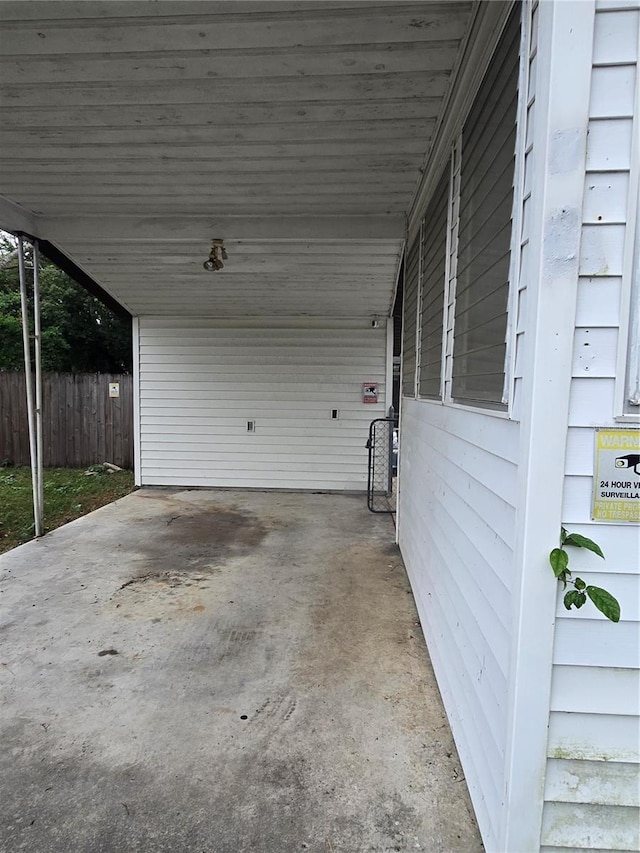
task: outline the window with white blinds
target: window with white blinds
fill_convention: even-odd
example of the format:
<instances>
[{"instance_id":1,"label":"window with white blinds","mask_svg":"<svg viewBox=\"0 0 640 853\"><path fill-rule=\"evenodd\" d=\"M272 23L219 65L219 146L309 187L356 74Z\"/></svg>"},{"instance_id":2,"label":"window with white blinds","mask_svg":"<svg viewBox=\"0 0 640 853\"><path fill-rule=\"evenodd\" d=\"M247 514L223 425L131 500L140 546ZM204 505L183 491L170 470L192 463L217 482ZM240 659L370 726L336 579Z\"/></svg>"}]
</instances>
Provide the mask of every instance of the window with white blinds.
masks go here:
<instances>
[{"instance_id":1,"label":"window with white blinds","mask_svg":"<svg viewBox=\"0 0 640 853\"><path fill-rule=\"evenodd\" d=\"M502 407L503 402L514 175L520 31L520 8L518 3L509 19L462 130L462 151L453 355L452 396L455 401Z\"/></svg>"},{"instance_id":2,"label":"window with white blinds","mask_svg":"<svg viewBox=\"0 0 640 853\"><path fill-rule=\"evenodd\" d=\"M445 169L427 209L423 223L423 241L421 270L420 331L419 365L418 370L418 389L420 397L441 398L441 384L444 298L445 285L449 194L449 170Z\"/></svg>"},{"instance_id":3,"label":"window with white blinds","mask_svg":"<svg viewBox=\"0 0 640 853\"><path fill-rule=\"evenodd\" d=\"M402 392L404 396L415 397L416 348L417 314L420 262L421 231L419 231L411 245L407 254L405 265L403 324L402 371Z\"/></svg>"}]
</instances>

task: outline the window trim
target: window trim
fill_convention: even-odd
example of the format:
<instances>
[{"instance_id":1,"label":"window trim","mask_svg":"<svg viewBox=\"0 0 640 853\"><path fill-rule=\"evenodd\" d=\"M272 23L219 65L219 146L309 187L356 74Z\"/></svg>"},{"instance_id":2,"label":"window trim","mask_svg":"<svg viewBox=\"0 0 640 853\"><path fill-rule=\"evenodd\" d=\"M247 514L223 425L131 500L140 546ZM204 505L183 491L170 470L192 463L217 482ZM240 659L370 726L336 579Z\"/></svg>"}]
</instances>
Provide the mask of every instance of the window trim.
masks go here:
<instances>
[{"instance_id":1,"label":"window trim","mask_svg":"<svg viewBox=\"0 0 640 853\"><path fill-rule=\"evenodd\" d=\"M443 386L443 401L449 405L454 405L451 392L453 377L453 359L454 331L456 307L456 294L458 255L458 243L460 212L461 149L462 134L461 128L452 146L450 162L450 201L449 214L450 218L448 240L449 253L447 260L447 278L445 284L445 321L443 331L443 347L444 351L442 376Z\"/></svg>"},{"instance_id":2,"label":"window trim","mask_svg":"<svg viewBox=\"0 0 640 853\"><path fill-rule=\"evenodd\" d=\"M632 138L631 167L629 173L629 192L627 202L626 227L621 289L617 360L614 399L614 420L619 422L640 423L640 406L637 412L628 411L627 396L629 388L629 380L630 350L633 344L640 356L640 309L637 302L640 297L640 110L640 63L636 63L636 72L633 127Z\"/></svg>"},{"instance_id":3,"label":"window trim","mask_svg":"<svg viewBox=\"0 0 640 853\"><path fill-rule=\"evenodd\" d=\"M514 398L516 345L520 294L521 264L523 241L523 217L525 202L533 198L533 191L525 192L525 172L526 156L533 146L527 144L527 118L530 105L531 64L537 54L537 45L532 48L533 22L533 15L536 5L523 2L522 7L519 56L518 95L516 114L516 127L514 181L514 204L512 214L512 232L511 236L509 276L509 293L507 307L506 347L505 358L505 371L503 391L503 401L510 415Z\"/></svg>"}]
</instances>

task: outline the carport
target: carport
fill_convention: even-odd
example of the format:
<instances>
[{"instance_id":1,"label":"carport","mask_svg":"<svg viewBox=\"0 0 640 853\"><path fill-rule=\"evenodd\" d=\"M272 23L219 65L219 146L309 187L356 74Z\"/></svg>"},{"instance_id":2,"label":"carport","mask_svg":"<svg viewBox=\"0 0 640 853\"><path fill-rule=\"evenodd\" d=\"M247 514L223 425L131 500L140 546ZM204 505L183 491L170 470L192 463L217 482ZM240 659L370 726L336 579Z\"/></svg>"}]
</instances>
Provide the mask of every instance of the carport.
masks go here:
<instances>
[{"instance_id":1,"label":"carport","mask_svg":"<svg viewBox=\"0 0 640 853\"><path fill-rule=\"evenodd\" d=\"M235 491L144 489L0 557L2 614L2 849L50 853L132 851L220 853L311 851L465 851L481 851L462 772L433 677L390 518L370 515L358 496Z\"/></svg>"},{"instance_id":2,"label":"carport","mask_svg":"<svg viewBox=\"0 0 640 853\"><path fill-rule=\"evenodd\" d=\"M2 558L5 704L4 837L11 849L66 851L248 851L480 850L462 773L436 688L390 520L366 512L365 491L367 425L391 403L393 304L404 250L406 219L472 26L482 55L505 13L463 2L48 2L2 3L0 227L32 240L95 293L133 316L137 483L179 489L144 490ZM207 272L203 266L216 240L225 241L224 270ZM363 383L378 385L378 406L363 405ZM184 487L253 487L253 491L185 491ZM254 489L307 489L305 495Z\"/></svg>"},{"instance_id":3,"label":"carport","mask_svg":"<svg viewBox=\"0 0 640 853\"><path fill-rule=\"evenodd\" d=\"M136 484L180 490L172 501L226 501L261 518L259 528L226 529L212 504L209 543L201 553L199 527L175 507L139 529L146 534L120 559L105 511L89 537L89 561L77 550L76 526L20 553L39 554L64 535L77 566L63 609L90 624L97 703L121 694L142 709L136 741L118 712L88 726L99 745L125 773L129 756L162 756L147 774L104 787L113 772L87 771L82 802L135 821L130 790L161 791L150 799L187 849L199 847L177 812L209 820L215 849L294 849L303 842L322 850L473 849L470 838L445 838L435 816L453 828L467 807L445 808L467 784L487 851L636 850L638 846L638 530L623 512L615 523L592 517L596 431L622 429L624 446L638 446L637 362L640 0L415 0L324 0L13 2L0 3L3 28L0 62L0 227L32 240L133 318ZM367 487L367 427L389 409L394 366L392 309L403 284L397 536L466 778L437 795L431 785L450 748L426 737L434 706L423 681L428 665L417 636L388 521L367 517L353 494ZM566 610L548 561L562 528L596 540L608 559L586 552L572 565L588 580L625 600L619 625L597 612ZM26 599L27 625L60 594L61 550ZM187 584L172 574L180 535L189 540L182 556L204 577L210 550L236 567ZM223 707L214 749L204 715L182 701L199 690L204 708ZM40 747L53 728L41 713L22 740L55 769ZM72 702L82 691L66 680L78 665L76 644L60 651L70 670L54 682ZM284 548L288 527L271 527L279 503L300 526ZM44 672L55 626L29 652ZM194 772L199 740L217 786ZM213 812L247 835L227 843ZM178 763L178 804L162 799ZM254 490L236 494L183 492L196 488ZM91 563L99 595L82 588ZM158 656L144 657L155 636L164 638ZM129 644L111 633L120 621L128 626ZM153 848L140 817L139 849ZM110 628L94 616L108 603ZM203 666L218 694L204 692ZM149 602L163 606L147 618Z\"/></svg>"}]
</instances>

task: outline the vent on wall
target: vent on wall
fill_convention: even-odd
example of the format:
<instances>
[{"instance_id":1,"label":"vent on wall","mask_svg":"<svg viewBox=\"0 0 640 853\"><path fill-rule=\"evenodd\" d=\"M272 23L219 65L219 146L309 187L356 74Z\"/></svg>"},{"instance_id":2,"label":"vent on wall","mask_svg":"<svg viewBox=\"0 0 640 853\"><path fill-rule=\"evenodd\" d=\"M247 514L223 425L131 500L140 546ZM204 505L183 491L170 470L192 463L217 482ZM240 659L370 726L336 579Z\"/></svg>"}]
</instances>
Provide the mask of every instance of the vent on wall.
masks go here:
<instances>
[{"instance_id":1,"label":"vent on wall","mask_svg":"<svg viewBox=\"0 0 640 853\"><path fill-rule=\"evenodd\" d=\"M247 432L251 433L255 432L255 420L248 420L247 423Z\"/></svg>"}]
</instances>

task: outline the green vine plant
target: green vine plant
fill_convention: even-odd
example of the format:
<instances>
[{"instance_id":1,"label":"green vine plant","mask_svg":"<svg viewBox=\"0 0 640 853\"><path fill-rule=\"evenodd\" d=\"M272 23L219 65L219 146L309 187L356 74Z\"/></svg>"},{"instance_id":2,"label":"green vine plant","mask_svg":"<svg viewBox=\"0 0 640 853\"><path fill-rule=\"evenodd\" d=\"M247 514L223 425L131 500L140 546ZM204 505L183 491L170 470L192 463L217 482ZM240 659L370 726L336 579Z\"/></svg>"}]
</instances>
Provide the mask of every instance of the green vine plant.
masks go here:
<instances>
[{"instance_id":1,"label":"green vine plant","mask_svg":"<svg viewBox=\"0 0 640 853\"><path fill-rule=\"evenodd\" d=\"M549 560L555 576L562 583L565 590L569 584L573 587L565 593L563 601L565 608L569 610L574 606L578 609L584 605L588 597L598 610L611 621L617 623L620 618L620 605L616 598L607 591L599 587L586 584L584 580L578 577L573 578L568 566L569 562L569 553L565 550L567 546L587 549L604 559L604 555L601 549L593 540L576 533L569 534L563 526L561 527L560 548L554 548L549 555Z\"/></svg>"}]
</instances>

